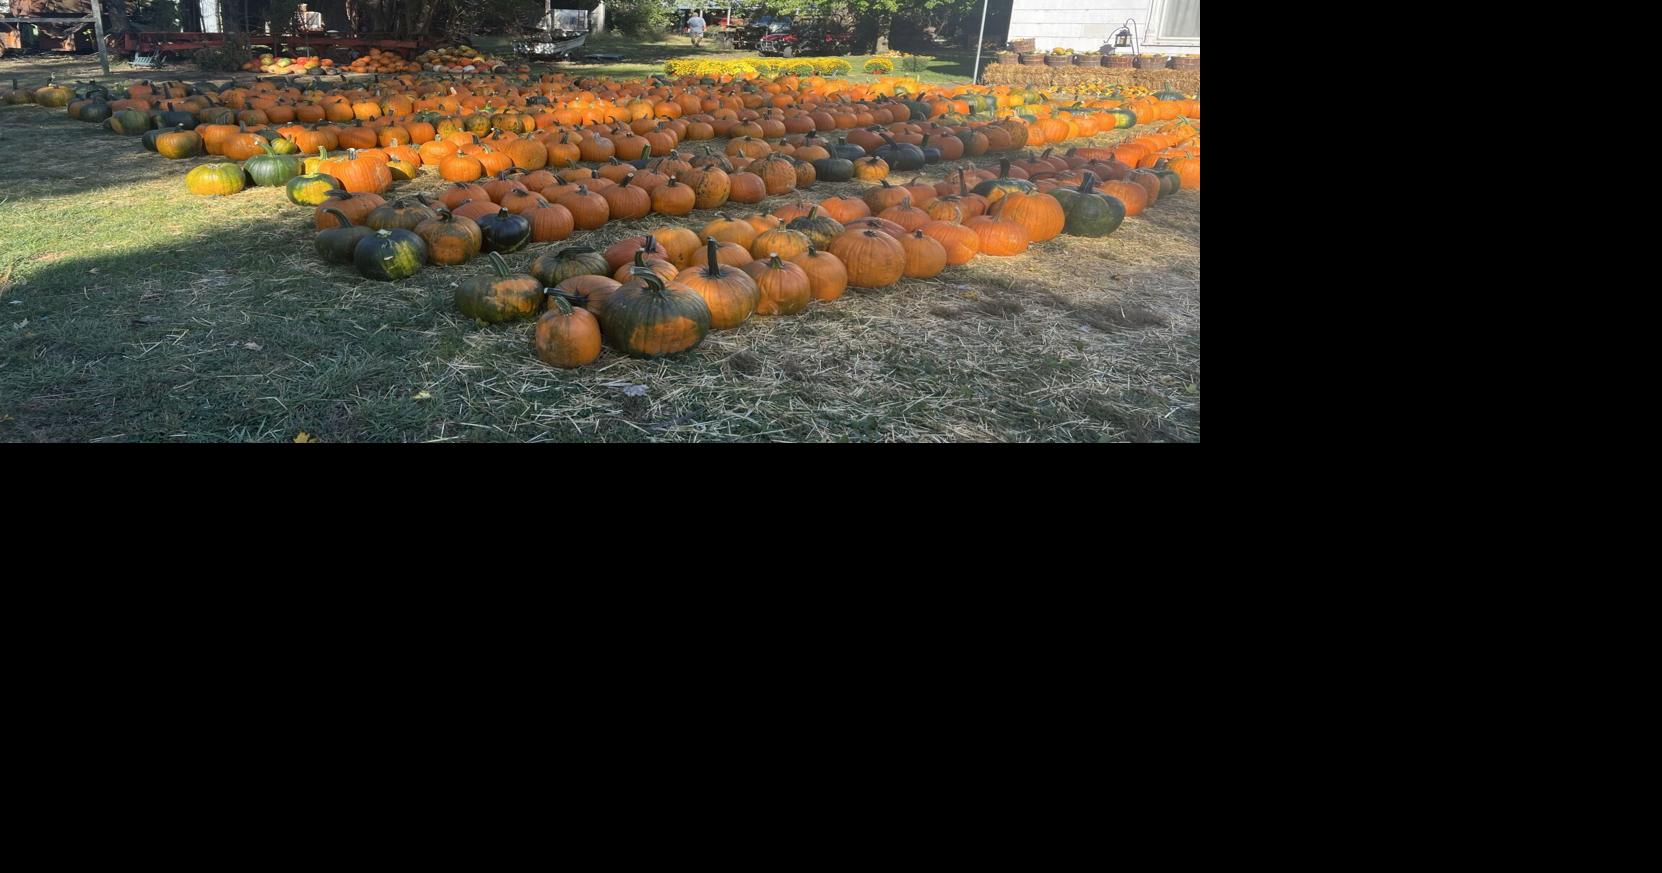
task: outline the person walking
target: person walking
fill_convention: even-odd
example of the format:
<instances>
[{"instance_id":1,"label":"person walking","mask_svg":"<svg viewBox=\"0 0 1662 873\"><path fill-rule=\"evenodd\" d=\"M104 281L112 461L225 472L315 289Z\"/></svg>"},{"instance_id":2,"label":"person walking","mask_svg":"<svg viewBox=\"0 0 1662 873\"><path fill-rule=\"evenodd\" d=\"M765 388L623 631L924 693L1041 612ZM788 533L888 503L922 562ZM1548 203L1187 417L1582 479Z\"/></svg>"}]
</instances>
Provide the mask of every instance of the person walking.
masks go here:
<instances>
[{"instance_id":1,"label":"person walking","mask_svg":"<svg viewBox=\"0 0 1662 873\"><path fill-rule=\"evenodd\" d=\"M695 10L692 16L687 22L687 29L693 47L699 47L706 28L706 21L702 16L700 11Z\"/></svg>"}]
</instances>

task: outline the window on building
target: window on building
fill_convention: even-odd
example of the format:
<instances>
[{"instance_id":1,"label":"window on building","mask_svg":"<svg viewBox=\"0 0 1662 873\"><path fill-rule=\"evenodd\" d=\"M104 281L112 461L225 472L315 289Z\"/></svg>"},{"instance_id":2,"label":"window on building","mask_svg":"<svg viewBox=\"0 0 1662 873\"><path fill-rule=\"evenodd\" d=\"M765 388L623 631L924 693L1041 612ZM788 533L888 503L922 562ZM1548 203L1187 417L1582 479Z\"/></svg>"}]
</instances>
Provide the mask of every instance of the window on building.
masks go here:
<instances>
[{"instance_id":1,"label":"window on building","mask_svg":"<svg viewBox=\"0 0 1662 873\"><path fill-rule=\"evenodd\" d=\"M1159 15L1156 33L1162 40L1192 40L1198 42L1200 37L1200 0L1165 0L1158 9Z\"/></svg>"}]
</instances>

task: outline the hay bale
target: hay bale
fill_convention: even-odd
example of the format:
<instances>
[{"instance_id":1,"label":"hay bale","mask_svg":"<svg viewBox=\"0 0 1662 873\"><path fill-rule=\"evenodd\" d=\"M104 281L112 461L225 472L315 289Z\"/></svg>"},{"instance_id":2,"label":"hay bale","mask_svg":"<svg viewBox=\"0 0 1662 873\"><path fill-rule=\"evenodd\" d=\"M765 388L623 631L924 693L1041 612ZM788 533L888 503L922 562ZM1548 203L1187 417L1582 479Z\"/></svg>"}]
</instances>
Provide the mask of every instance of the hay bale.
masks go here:
<instances>
[{"instance_id":1,"label":"hay bale","mask_svg":"<svg viewBox=\"0 0 1662 873\"><path fill-rule=\"evenodd\" d=\"M995 63L984 68L983 81L988 84L1093 92L1106 92L1114 85L1137 86L1159 91L1167 82L1187 95L1197 93L1200 88L1200 71L1164 69L1160 70L1145 70L1126 68L1029 66Z\"/></svg>"}]
</instances>

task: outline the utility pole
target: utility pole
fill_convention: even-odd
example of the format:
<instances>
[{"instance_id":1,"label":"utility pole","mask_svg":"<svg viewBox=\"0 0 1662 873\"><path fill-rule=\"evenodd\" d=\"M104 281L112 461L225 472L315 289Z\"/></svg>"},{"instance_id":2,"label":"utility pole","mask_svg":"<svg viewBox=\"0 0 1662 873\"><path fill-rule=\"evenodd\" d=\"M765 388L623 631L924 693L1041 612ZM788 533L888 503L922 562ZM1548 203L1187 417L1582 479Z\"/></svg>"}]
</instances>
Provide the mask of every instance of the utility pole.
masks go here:
<instances>
[{"instance_id":1,"label":"utility pole","mask_svg":"<svg viewBox=\"0 0 1662 873\"><path fill-rule=\"evenodd\" d=\"M975 65L972 71L972 82L979 84L979 79L981 71L980 66L980 62L981 54L984 43L985 26L987 15L988 7L990 0L984 0L980 29L980 33L978 37L976 49Z\"/></svg>"},{"instance_id":2,"label":"utility pole","mask_svg":"<svg viewBox=\"0 0 1662 873\"><path fill-rule=\"evenodd\" d=\"M102 72L106 78L110 75L109 60L102 20L102 11L101 0L91 0L93 22Z\"/></svg>"}]
</instances>

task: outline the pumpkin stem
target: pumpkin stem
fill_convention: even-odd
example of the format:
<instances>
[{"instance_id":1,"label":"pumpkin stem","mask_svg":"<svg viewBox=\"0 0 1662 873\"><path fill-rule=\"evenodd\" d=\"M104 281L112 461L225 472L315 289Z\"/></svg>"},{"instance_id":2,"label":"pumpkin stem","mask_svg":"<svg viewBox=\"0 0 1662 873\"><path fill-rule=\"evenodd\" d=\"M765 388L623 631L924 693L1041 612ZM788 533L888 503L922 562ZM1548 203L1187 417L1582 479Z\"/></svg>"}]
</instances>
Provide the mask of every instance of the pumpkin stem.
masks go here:
<instances>
[{"instance_id":1,"label":"pumpkin stem","mask_svg":"<svg viewBox=\"0 0 1662 873\"><path fill-rule=\"evenodd\" d=\"M323 211L327 214L335 216L338 222L338 227L349 227L353 224L349 218L341 211L337 209L326 207Z\"/></svg>"},{"instance_id":2,"label":"pumpkin stem","mask_svg":"<svg viewBox=\"0 0 1662 873\"><path fill-rule=\"evenodd\" d=\"M509 276L509 266L505 259L497 251L490 251L489 258L496 273L499 278L505 278Z\"/></svg>"},{"instance_id":3,"label":"pumpkin stem","mask_svg":"<svg viewBox=\"0 0 1662 873\"><path fill-rule=\"evenodd\" d=\"M572 308L570 303L563 293L554 288L544 288L545 302L552 301L552 305L558 308L561 315L568 316L572 314Z\"/></svg>"},{"instance_id":4,"label":"pumpkin stem","mask_svg":"<svg viewBox=\"0 0 1662 873\"><path fill-rule=\"evenodd\" d=\"M1084 180L1079 189L1079 192L1088 194L1093 192L1096 182L1094 174L1088 171L1084 173Z\"/></svg>"},{"instance_id":5,"label":"pumpkin stem","mask_svg":"<svg viewBox=\"0 0 1662 873\"><path fill-rule=\"evenodd\" d=\"M717 258L718 250L718 241L713 237L708 237L706 241L708 262L706 268L705 276L712 278L719 278L721 274Z\"/></svg>"},{"instance_id":6,"label":"pumpkin stem","mask_svg":"<svg viewBox=\"0 0 1662 873\"><path fill-rule=\"evenodd\" d=\"M665 285L662 277L650 269L641 267L632 267L630 271L633 276L641 280L648 290L657 294L662 294L665 290Z\"/></svg>"}]
</instances>

